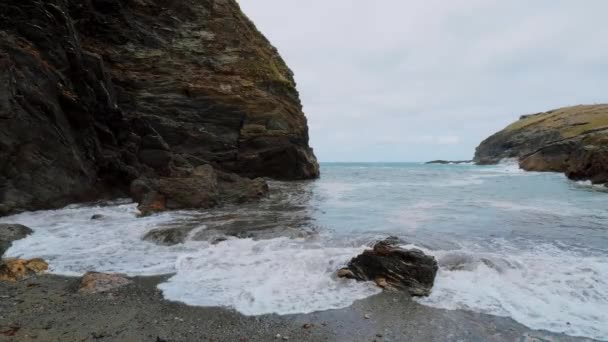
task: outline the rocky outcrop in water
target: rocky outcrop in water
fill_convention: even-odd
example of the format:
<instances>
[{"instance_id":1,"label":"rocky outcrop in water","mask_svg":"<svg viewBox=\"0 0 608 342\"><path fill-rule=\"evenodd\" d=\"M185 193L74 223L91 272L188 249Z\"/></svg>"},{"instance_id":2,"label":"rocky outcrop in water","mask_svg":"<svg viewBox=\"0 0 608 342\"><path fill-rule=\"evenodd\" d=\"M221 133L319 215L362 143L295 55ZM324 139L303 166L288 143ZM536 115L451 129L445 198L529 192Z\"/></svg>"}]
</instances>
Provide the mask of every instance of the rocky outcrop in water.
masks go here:
<instances>
[{"instance_id":1,"label":"rocky outcrop in water","mask_svg":"<svg viewBox=\"0 0 608 342\"><path fill-rule=\"evenodd\" d=\"M463 164L472 163L472 160L459 160L455 161L445 160L435 160L427 162L424 164L440 164L444 165L455 164Z\"/></svg>"},{"instance_id":2,"label":"rocky outcrop in water","mask_svg":"<svg viewBox=\"0 0 608 342\"><path fill-rule=\"evenodd\" d=\"M30 228L19 224L0 224L0 259L4 254L10 247L14 241L22 239L26 237L33 232Z\"/></svg>"},{"instance_id":3,"label":"rocky outcrop in water","mask_svg":"<svg viewBox=\"0 0 608 342\"><path fill-rule=\"evenodd\" d=\"M302 179L318 177L318 165L308 143L308 130L292 74L275 49L243 14L234 0L169 1L153 0L7 0L0 3L0 215L17 211L58 207L68 203L125 196L134 180L144 178L161 183L184 170L208 165L221 172L234 173L246 178L269 177L280 179Z\"/></svg>"},{"instance_id":4,"label":"rocky outcrop in water","mask_svg":"<svg viewBox=\"0 0 608 342\"><path fill-rule=\"evenodd\" d=\"M590 105L563 108L542 113L522 116L520 120L510 125L482 142L477 148L474 161L480 164L494 164L505 158L517 158L521 167L526 170L533 171L546 171L563 172L570 178L576 180L590 180L594 183L608 183L608 105Z\"/></svg>"},{"instance_id":5,"label":"rocky outcrop in water","mask_svg":"<svg viewBox=\"0 0 608 342\"><path fill-rule=\"evenodd\" d=\"M434 257L426 255L422 251L415 249L404 249L398 246L398 239L390 238L375 244L372 250L367 250L350 261L347 266L337 272L338 277L354 279L365 281L374 281L379 286L386 290L395 290L408 292L411 296L428 296L433 286L438 267L437 263Z\"/></svg>"}]
</instances>

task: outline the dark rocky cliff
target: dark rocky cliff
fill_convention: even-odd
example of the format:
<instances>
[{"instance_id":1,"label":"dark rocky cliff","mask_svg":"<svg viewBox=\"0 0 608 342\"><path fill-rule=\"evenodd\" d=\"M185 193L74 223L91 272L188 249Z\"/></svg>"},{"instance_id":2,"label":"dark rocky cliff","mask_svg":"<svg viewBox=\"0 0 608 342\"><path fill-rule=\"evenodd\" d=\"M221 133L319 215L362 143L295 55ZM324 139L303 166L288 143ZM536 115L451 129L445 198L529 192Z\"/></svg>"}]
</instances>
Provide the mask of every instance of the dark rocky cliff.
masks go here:
<instances>
[{"instance_id":1,"label":"dark rocky cliff","mask_svg":"<svg viewBox=\"0 0 608 342\"><path fill-rule=\"evenodd\" d=\"M0 215L16 211L57 207L73 202L124 196L133 180L140 178L174 177L202 165L210 165L218 171L221 179L235 179L230 172L246 177L271 177L281 179L302 179L318 177L318 165L308 142L308 128L291 72L272 46L243 14L234 0L1 0L0 5Z\"/></svg>"},{"instance_id":2,"label":"dark rocky cliff","mask_svg":"<svg viewBox=\"0 0 608 342\"><path fill-rule=\"evenodd\" d=\"M526 170L533 171L545 171L564 172L569 178L577 180L590 180L594 183L608 183L608 104L568 107L531 115L522 116L519 121L514 123L483 141L477 148L474 160L480 164L494 164L505 158L517 158L521 167Z\"/></svg>"}]
</instances>

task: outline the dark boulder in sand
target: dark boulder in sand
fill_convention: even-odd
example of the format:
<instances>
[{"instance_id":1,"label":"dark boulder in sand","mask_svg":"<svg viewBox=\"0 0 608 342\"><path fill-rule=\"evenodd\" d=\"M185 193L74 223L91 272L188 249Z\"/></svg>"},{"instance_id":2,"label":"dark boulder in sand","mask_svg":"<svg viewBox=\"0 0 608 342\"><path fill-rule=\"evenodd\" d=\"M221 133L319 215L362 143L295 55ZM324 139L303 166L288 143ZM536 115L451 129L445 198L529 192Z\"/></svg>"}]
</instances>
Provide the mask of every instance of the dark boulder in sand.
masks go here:
<instances>
[{"instance_id":1,"label":"dark boulder in sand","mask_svg":"<svg viewBox=\"0 0 608 342\"><path fill-rule=\"evenodd\" d=\"M6 251L11 246L13 241L19 240L24 238L34 232L29 228L19 224L0 224L0 257L2 257Z\"/></svg>"},{"instance_id":2,"label":"dark boulder in sand","mask_svg":"<svg viewBox=\"0 0 608 342\"><path fill-rule=\"evenodd\" d=\"M433 286L435 277L438 270L438 265L434 257L427 255L418 249L406 249L399 247L396 239L390 238L376 243L372 250L367 250L350 261L347 267L338 271L337 276L365 281L374 281L379 286L386 290L393 291L404 291L413 296L428 296Z\"/></svg>"}]
</instances>

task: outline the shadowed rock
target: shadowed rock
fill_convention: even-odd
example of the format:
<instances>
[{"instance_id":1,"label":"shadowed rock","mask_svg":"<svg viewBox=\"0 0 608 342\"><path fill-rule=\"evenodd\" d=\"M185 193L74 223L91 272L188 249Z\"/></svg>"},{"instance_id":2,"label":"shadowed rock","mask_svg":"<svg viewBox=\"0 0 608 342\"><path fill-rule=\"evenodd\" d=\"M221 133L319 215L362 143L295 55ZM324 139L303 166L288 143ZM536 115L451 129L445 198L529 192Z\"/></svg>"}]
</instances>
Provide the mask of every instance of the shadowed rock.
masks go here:
<instances>
[{"instance_id":1,"label":"shadowed rock","mask_svg":"<svg viewBox=\"0 0 608 342\"><path fill-rule=\"evenodd\" d=\"M337 276L365 281L374 281L379 286L386 290L406 291L413 296L429 296L438 268L435 258L427 255L416 249L404 249L398 246L396 239L390 238L375 244L372 250L367 250L350 261L347 267L338 271Z\"/></svg>"},{"instance_id":2,"label":"shadowed rock","mask_svg":"<svg viewBox=\"0 0 608 342\"><path fill-rule=\"evenodd\" d=\"M262 198L268 191L268 186L264 180L260 179L252 180L235 175L216 171L208 164L190 169L181 169L170 177L152 178L143 178L135 180L131 185L132 196L139 204L138 208L143 215L166 210L185 209L207 209L223 203L241 203Z\"/></svg>"},{"instance_id":3,"label":"shadowed rock","mask_svg":"<svg viewBox=\"0 0 608 342\"><path fill-rule=\"evenodd\" d=\"M34 232L29 228L19 224L0 224L0 259L6 251L11 246L13 241L19 240L24 238Z\"/></svg>"}]
</instances>

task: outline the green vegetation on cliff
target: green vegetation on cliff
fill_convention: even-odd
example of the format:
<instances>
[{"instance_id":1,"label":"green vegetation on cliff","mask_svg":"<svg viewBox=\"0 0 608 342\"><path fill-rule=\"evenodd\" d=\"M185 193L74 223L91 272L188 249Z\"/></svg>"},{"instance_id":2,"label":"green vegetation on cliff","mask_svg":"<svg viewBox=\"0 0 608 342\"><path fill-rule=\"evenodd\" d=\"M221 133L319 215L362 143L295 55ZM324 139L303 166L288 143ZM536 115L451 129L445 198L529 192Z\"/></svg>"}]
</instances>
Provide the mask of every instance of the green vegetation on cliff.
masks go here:
<instances>
[{"instance_id":1,"label":"green vegetation on cliff","mask_svg":"<svg viewBox=\"0 0 608 342\"><path fill-rule=\"evenodd\" d=\"M522 168L532 171L550 171L563 172L573 179L588 179L595 183L608 183L608 105L603 103L598 105L582 105L558 109L536 114L522 116L519 120L486 139L477 147L474 160L480 164L492 164L506 158L517 158Z\"/></svg>"}]
</instances>

